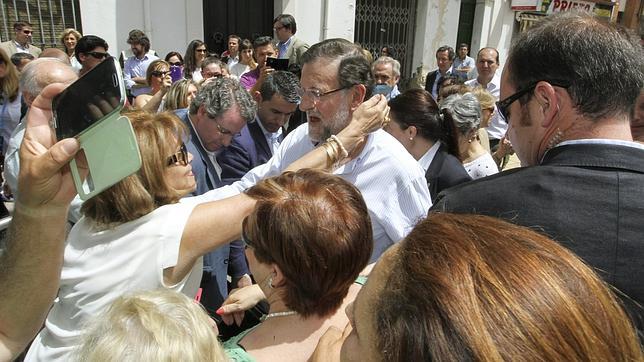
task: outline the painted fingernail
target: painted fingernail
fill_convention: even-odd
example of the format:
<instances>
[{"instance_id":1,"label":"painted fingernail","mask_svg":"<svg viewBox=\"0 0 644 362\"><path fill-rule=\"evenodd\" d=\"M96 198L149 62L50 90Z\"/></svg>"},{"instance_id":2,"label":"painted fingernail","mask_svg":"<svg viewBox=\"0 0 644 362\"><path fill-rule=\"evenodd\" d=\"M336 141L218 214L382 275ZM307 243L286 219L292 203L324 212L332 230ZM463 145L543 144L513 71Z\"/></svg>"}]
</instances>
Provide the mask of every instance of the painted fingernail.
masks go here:
<instances>
[{"instance_id":1,"label":"painted fingernail","mask_svg":"<svg viewBox=\"0 0 644 362\"><path fill-rule=\"evenodd\" d=\"M217 311L216 309L216 314L218 315L222 315L224 314L224 310L223 307L220 307Z\"/></svg>"}]
</instances>

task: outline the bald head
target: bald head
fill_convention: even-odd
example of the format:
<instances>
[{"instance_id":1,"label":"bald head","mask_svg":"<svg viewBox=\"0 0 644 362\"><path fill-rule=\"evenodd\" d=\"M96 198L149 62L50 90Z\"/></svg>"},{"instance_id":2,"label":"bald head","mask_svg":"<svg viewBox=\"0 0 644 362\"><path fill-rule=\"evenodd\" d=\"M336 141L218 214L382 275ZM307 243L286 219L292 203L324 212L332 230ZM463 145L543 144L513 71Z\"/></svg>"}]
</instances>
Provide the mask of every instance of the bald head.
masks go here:
<instances>
[{"instance_id":1,"label":"bald head","mask_svg":"<svg viewBox=\"0 0 644 362\"><path fill-rule=\"evenodd\" d=\"M37 96L48 84L59 83L69 84L75 81L78 77L76 71L68 64L56 58L50 58L46 57L37 59L26 65L23 70L20 77L20 86L25 101L29 106Z\"/></svg>"},{"instance_id":2,"label":"bald head","mask_svg":"<svg viewBox=\"0 0 644 362\"><path fill-rule=\"evenodd\" d=\"M55 48L47 48L42 50L41 55L40 53L39 58L53 58L58 59L67 64L71 64L68 56L62 50Z\"/></svg>"}]
</instances>

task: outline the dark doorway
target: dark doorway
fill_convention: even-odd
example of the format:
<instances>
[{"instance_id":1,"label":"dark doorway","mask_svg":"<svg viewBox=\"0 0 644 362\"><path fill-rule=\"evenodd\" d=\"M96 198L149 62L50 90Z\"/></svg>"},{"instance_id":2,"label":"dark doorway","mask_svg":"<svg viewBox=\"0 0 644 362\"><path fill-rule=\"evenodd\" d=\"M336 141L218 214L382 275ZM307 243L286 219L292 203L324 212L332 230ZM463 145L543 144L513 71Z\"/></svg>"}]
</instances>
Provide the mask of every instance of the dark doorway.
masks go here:
<instances>
[{"instance_id":1,"label":"dark doorway","mask_svg":"<svg viewBox=\"0 0 644 362\"><path fill-rule=\"evenodd\" d=\"M454 46L456 50L459 44L464 43L468 44L468 48L470 49L470 57L478 51L478 49L474 50L471 49L471 43L473 26L475 14L476 4L476 0L462 0L461 2L459 22L457 36L457 42Z\"/></svg>"},{"instance_id":2,"label":"dark doorway","mask_svg":"<svg viewBox=\"0 0 644 362\"><path fill-rule=\"evenodd\" d=\"M203 0L204 28L204 39L210 52L220 54L227 49L227 37L231 34L239 35L242 39L247 38L252 41L259 36L273 36L272 23L274 16L274 0L253 1L249 0Z\"/></svg>"},{"instance_id":3,"label":"dark doorway","mask_svg":"<svg viewBox=\"0 0 644 362\"><path fill-rule=\"evenodd\" d=\"M405 84L405 79L409 77L413 71L412 65L416 9L416 0L357 0L356 5L355 32L355 41L360 43L362 47L370 51L375 59L379 56L383 46L389 46L393 51L393 57L401 63L401 84Z\"/></svg>"}]
</instances>

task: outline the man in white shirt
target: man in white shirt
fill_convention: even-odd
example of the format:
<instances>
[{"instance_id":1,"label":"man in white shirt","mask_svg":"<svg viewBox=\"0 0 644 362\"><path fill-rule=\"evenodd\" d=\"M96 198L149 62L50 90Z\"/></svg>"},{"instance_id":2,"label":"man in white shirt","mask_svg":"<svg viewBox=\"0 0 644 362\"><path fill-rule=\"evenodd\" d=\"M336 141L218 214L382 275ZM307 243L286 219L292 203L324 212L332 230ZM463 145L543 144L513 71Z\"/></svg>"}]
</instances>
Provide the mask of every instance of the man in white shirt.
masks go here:
<instances>
[{"instance_id":1,"label":"man in white shirt","mask_svg":"<svg viewBox=\"0 0 644 362\"><path fill-rule=\"evenodd\" d=\"M500 76L497 72L499 65L499 53L495 48L487 47L479 50L477 57L477 61L476 66L478 74L477 78L464 83L474 88L480 87L488 91L498 100L500 93L500 85L501 81ZM496 149L499 142L506 134L508 127L507 123L499 113L495 110L487 128L486 129L488 133L491 148Z\"/></svg>"},{"instance_id":2,"label":"man in white shirt","mask_svg":"<svg viewBox=\"0 0 644 362\"><path fill-rule=\"evenodd\" d=\"M237 35L231 34L228 38L228 46L227 50L222 53L221 56L222 61L226 63L229 69L230 69L239 62L240 58L239 46L240 46L242 39Z\"/></svg>"},{"instance_id":3,"label":"man in white shirt","mask_svg":"<svg viewBox=\"0 0 644 362\"><path fill-rule=\"evenodd\" d=\"M149 93L151 89L147 83L146 78L147 69L150 63L159 58L148 53L150 49L150 39L141 31L132 30L129 34L127 41L131 48L133 55L125 61L123 73L126 86L130 91L132 96L135 97L141 94Z\"/></svg>"},{"instance_id":4,"label":"man in white shirt","mask_svg":"<svg viewBox=\"0 0 644 362\"><path fill-rule=\"evenodd\" d=\"M267 76L260 89L252 94L258 105L257 113L253 122L249 122L233 140L230 146L227 147L216 157L222 168L222 183L227 184L235 182L256 166L263 164L271 158L284 138L283 127L290 117L296 110L301 99L298 93L300 86L298 78L292 73L284 71L275 71Z\"/></svg>"},{"instance_id":5,"label":"man in white shirt","mask_svg":"<svg viewBox=\"0 0 644 362\"><path fill-rule=\"evenodd\" d=\"M372 84L370 65L364 56L360 47L344 39L328 39L312 46L304 55L301 81L302 87L300 109L307 113L308 122L288 134L271 159L266 163L251 170L239 181L230 186L207 193L196 202L217 199L235 192L241 192L261 179L278 175L293 162L347 126L351 119L353 111L363 102ZM374 245L371 262L375 261L386 249L406 236L419 220L425 217L431 201L423 171L419 165L397 140L383 130L378 130L368 136L365 142L352 150L353 159L335 170L335 174L354 184L361 192L368 207L373 229Z\"/></svg>"}]
</instances>

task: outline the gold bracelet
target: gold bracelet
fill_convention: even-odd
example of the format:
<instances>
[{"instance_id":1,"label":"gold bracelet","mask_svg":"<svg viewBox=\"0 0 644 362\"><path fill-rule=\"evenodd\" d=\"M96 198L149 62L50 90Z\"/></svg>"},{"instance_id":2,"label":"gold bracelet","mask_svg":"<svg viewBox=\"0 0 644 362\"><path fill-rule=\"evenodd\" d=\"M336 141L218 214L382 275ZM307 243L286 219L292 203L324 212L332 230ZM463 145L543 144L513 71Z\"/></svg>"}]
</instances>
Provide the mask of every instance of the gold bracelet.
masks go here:
<instances>
[{"instance_id":1,"label":"gold bracelet","mask_svg":"<svg viewBox=\"0 0 644 362\"><path fill-rule=\"evenodd\" d=\"M348 152L340 140L336 135L331 135L327 142L331 141L335 141L341 152L341 155L340 155L342 159L346 158L349 154Z\"/></svg>"},{"instance_id":2,"label":"gold bracelet","mask_svg":"<svg viewBox=\"0 0 644 362\"><path fill-rule=\"evenodd\" d=\"M328 143L323 143L322 146L326 152L327 158L326 168L328 169L332 169L333 165L337 162L337 153L333 148L333 146Z\"/></svg>"}]
</instances>

